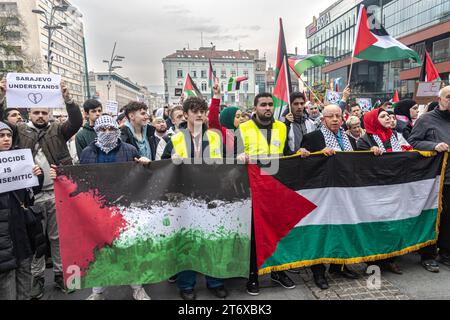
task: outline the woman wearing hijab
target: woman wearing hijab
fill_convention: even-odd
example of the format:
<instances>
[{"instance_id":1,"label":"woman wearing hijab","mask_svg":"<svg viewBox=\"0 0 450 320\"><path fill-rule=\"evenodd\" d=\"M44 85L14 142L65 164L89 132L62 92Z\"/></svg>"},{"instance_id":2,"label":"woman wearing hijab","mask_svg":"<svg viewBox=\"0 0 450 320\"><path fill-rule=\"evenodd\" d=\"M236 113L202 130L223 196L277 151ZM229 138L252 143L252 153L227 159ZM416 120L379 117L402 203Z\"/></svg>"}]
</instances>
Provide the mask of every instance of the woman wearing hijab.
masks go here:
<instances>
[{"instance_id":1,"label":"woman wearing hijab","mask_svg":"<svg viewBox=\"0 0 450 320\"><path fill-rule=\"evenodd\" d=\"M34 194L39 193L43 185L44 177L41 170L38 166L33 166L32 174L38 177L39 185L33 188L33 192L29 189L23 189L0 193L0 300L29 300L32 280L31 269L31 261L34 254L38 257L42 257L45 252L46 243L40 221L37 218L33 225L27 224L26 217L23 207L27 208L33 205L34 199ZM6 124L0 121L0 153L11 150L13 145L13 130Z\"/></svg>"},{"instance_id":2,"label":"woman wearing hijab","mask_svg":"<svg viewBox=\"0 0 450 320\"><path fill-rule=\"evenodd\" d=\"M372 150L376 155L380 155L386 152L400 152L409 150L408 146L402 146L392 128L392 121L388 112L381 108L375 109L366 114L364 118L366 133L363 137L358 140L357 145L357 150Z\"/></svg>"},{"instance_id":3,"label":"woman wearing hijab","mask_svg":"<svg viewBox=\"0 0 450 320\"><path fill-rule=\"evenodd\" d=\"M412 130L412 128L419 115L419 107L415 100L403 100L395 104L394 112L399 120L398 126L398 130L404 137L407 140Z\"/></svg>"},{"instance_id":4,"label":"woman wearing hijab","mask_svg":"<svg viewBox=\"0 0 450 320\"><path fill-rule=\"evenodd\" d=\"M212 100L208 116L208 123L209 129L221 130L224 147L224 155L226 155L230 158L236 157L236 145L235 132L239 127L240 124L244 122L245 119L242 116L242 112L239 108L235 107L228 107L224 108L222 112L219 113L220 109L220 100L221 94L220 87L218 83L216 83L213 88L214 92L214 97Z\"/></svg>"},{"instance_id":5,"label":"woman wearing hijab","mask_svg":"<svg viewBox=\"0 0 450 320\"><path fill-rule=\"evenodd\" d=\"M357 141L357 149L362 151L365 150L372 150L376 156L379 156L386 152L400 152L405 151L409 148L406 146L402 146L399 141L396 134L392 129L392 119L388 112L381 108L370 111L370 112L365 115L364 119L366 135ZM396 274L401 274L403 273L399 266L395 262L395 258L389 258L391 259L380 260L373 263L377 265L381 268Z\"/></svg>"}]
</instances>

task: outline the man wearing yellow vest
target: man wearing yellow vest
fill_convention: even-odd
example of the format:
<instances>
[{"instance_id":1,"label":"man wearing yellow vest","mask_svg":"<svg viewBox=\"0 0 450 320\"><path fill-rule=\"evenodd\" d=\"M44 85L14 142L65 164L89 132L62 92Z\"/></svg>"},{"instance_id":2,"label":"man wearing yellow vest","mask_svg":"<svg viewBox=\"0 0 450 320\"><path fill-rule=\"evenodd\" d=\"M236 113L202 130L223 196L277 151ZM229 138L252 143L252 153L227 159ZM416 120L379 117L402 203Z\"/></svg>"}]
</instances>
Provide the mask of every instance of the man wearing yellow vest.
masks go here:
<instances>
[{"instance_id":1,"label":"man wearing yellow vest","mask_svg":"<svg viewBox=\"0 0 450 320\"><path fill-rule=\"evenodd\" d=\"M202 163L202 159L207 163L209 159L218 162L222 159L222 153L221 138L219 134L213 131L207 130L207 127L204 123L204 119L208 110L207 102L197 97L190 97L184 101L183 106L184 117L187 119L187 129L181 129L177 134L173 135L167 144L162 155L162 159L181 159L185 163L192 163L189 159L194 159L194 163Z\"/></svg>"},{"instance_id":2,"label":"man wearing yellow vest","mask_svg":"<svg viewBox=\"0 0 450 320\"><path fill-rule=\"evenodd\" d=\"M239 155L238 159L248 161L249 158L256 159L254 158L271 156L278 157L290 153L286 143L287 135L287 129L285 124L273 119L274 111L274 106L272 94L267 93L263 93L256 96L254 102L254 117L249 121L240 125L240 149L243 149L244 153ZM258 273L256 259L256 247L254 237L254 227L252 223L251 260L249 280L247 284L247 292L251 295L259 295L259 290ZM285 288L290 289L296 288L294 282L283 272L272 272L271 277L272 281L277 282Z\"/></svg>"},{"instance_id":3,"label":"man wearing yellow vest","mask_svg":"<svg viewBox=\"0 0 450 320\"><path fill-rule=\"evenodd\" d=\"M219 134L209 130L204 123L204 119L208 110L208 104L203 100L196 97L190 97L184 101L183 106L184 116L187 120L187 129L180 130L177 134L173 135L167 144L163 153L162 159L172 159L181 160L185 163L193 163L189 161L193 159L195 164L204 162L208 163L218 161L222 162L222 152L221 139ZM178 288L179 288L181 297L185 300L195 300L196 296L194 290L196 282L196 272L188 270L179 273L176 278ZM207 287L215 296L222 299L226 297L228 294L224 286L224 280L206 276Z\"/></svg>"}]
</instances>

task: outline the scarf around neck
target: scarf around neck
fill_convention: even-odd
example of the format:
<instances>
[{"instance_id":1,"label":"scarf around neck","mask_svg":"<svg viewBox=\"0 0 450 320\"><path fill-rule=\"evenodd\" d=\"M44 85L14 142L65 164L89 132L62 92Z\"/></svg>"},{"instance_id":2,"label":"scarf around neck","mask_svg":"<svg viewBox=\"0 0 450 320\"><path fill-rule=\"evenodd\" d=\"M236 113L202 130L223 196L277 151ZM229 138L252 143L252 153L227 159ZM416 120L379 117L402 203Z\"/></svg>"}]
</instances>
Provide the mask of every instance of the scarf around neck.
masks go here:
<instances>
[{"instance_id":1,"label":"scarf around neck","mask_svg":"<svg viewBox=\"0 0 450 320\"><path fill-rule=\"evenodd\" d=\"M341 137L342 137L344 150L342 150L342 149L338 141L336 134L335 134L326 127L323 125L320 129L323 135L324 135L325 143L327 148L330 148L336 151L343 151L349 152L354 151L352 147L349 139L344 130L341 127L339 130Z\"/></svg>"}]
</instances>

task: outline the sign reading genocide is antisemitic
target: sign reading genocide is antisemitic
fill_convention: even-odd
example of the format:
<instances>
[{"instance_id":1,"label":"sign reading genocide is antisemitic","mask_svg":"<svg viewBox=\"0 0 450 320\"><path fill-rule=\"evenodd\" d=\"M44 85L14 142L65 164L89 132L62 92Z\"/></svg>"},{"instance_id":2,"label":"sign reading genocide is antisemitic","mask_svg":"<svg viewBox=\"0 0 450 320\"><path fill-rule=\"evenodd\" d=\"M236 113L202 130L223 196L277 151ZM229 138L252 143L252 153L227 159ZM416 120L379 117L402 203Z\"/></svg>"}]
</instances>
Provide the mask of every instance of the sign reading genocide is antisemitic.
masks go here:
<instances>
[{"instance_id":1,"label":"sign reading genocide is antisemitic","mask_svg":"<svg viewBox=\"0 0 450 320\"><path fill-rule=\"evenodd\" d=\"M61 76L53 74L41 74L9 73L7 76L7 99L8 107L25 108L61 108L64 104L61 89Z\"/></svg>"},{"instance_id":2,"label":"sign reading genocide is antisemitic","mask_svg":"<svg viewBox=\"0 0 450 320\"><path fill-rule=\"evenodd\" d=\"M30 149L21 149L19 150L0 152L0 193L12 191L35 186L39 185L37 177L32 174L34 163L31 151Z\"/></svg>"}]
</instances>

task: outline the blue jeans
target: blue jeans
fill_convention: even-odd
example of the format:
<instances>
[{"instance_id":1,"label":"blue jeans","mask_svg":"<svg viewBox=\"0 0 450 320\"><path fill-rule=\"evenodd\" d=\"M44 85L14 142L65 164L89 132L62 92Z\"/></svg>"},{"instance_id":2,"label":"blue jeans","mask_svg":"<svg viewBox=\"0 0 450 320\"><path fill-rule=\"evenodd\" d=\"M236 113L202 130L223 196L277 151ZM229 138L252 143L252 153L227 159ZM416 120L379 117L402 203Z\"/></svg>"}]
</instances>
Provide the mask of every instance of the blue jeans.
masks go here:
<instances>
[{"instance_id":1,"label":"blue jeans","mask_svg":"<svg viewBox=\"0 0 450 320\"><path fill-rule=\"evenodd\" d=\"M196 279L197 273L194 271L184 271L177 274L177 286L181 291L192 290L193 290L196 284ZM217 288L224 285L224 280L207 276L205 276L207 283L207 287L213 289L213 288Z\"/></svg>"}]
</instances>

